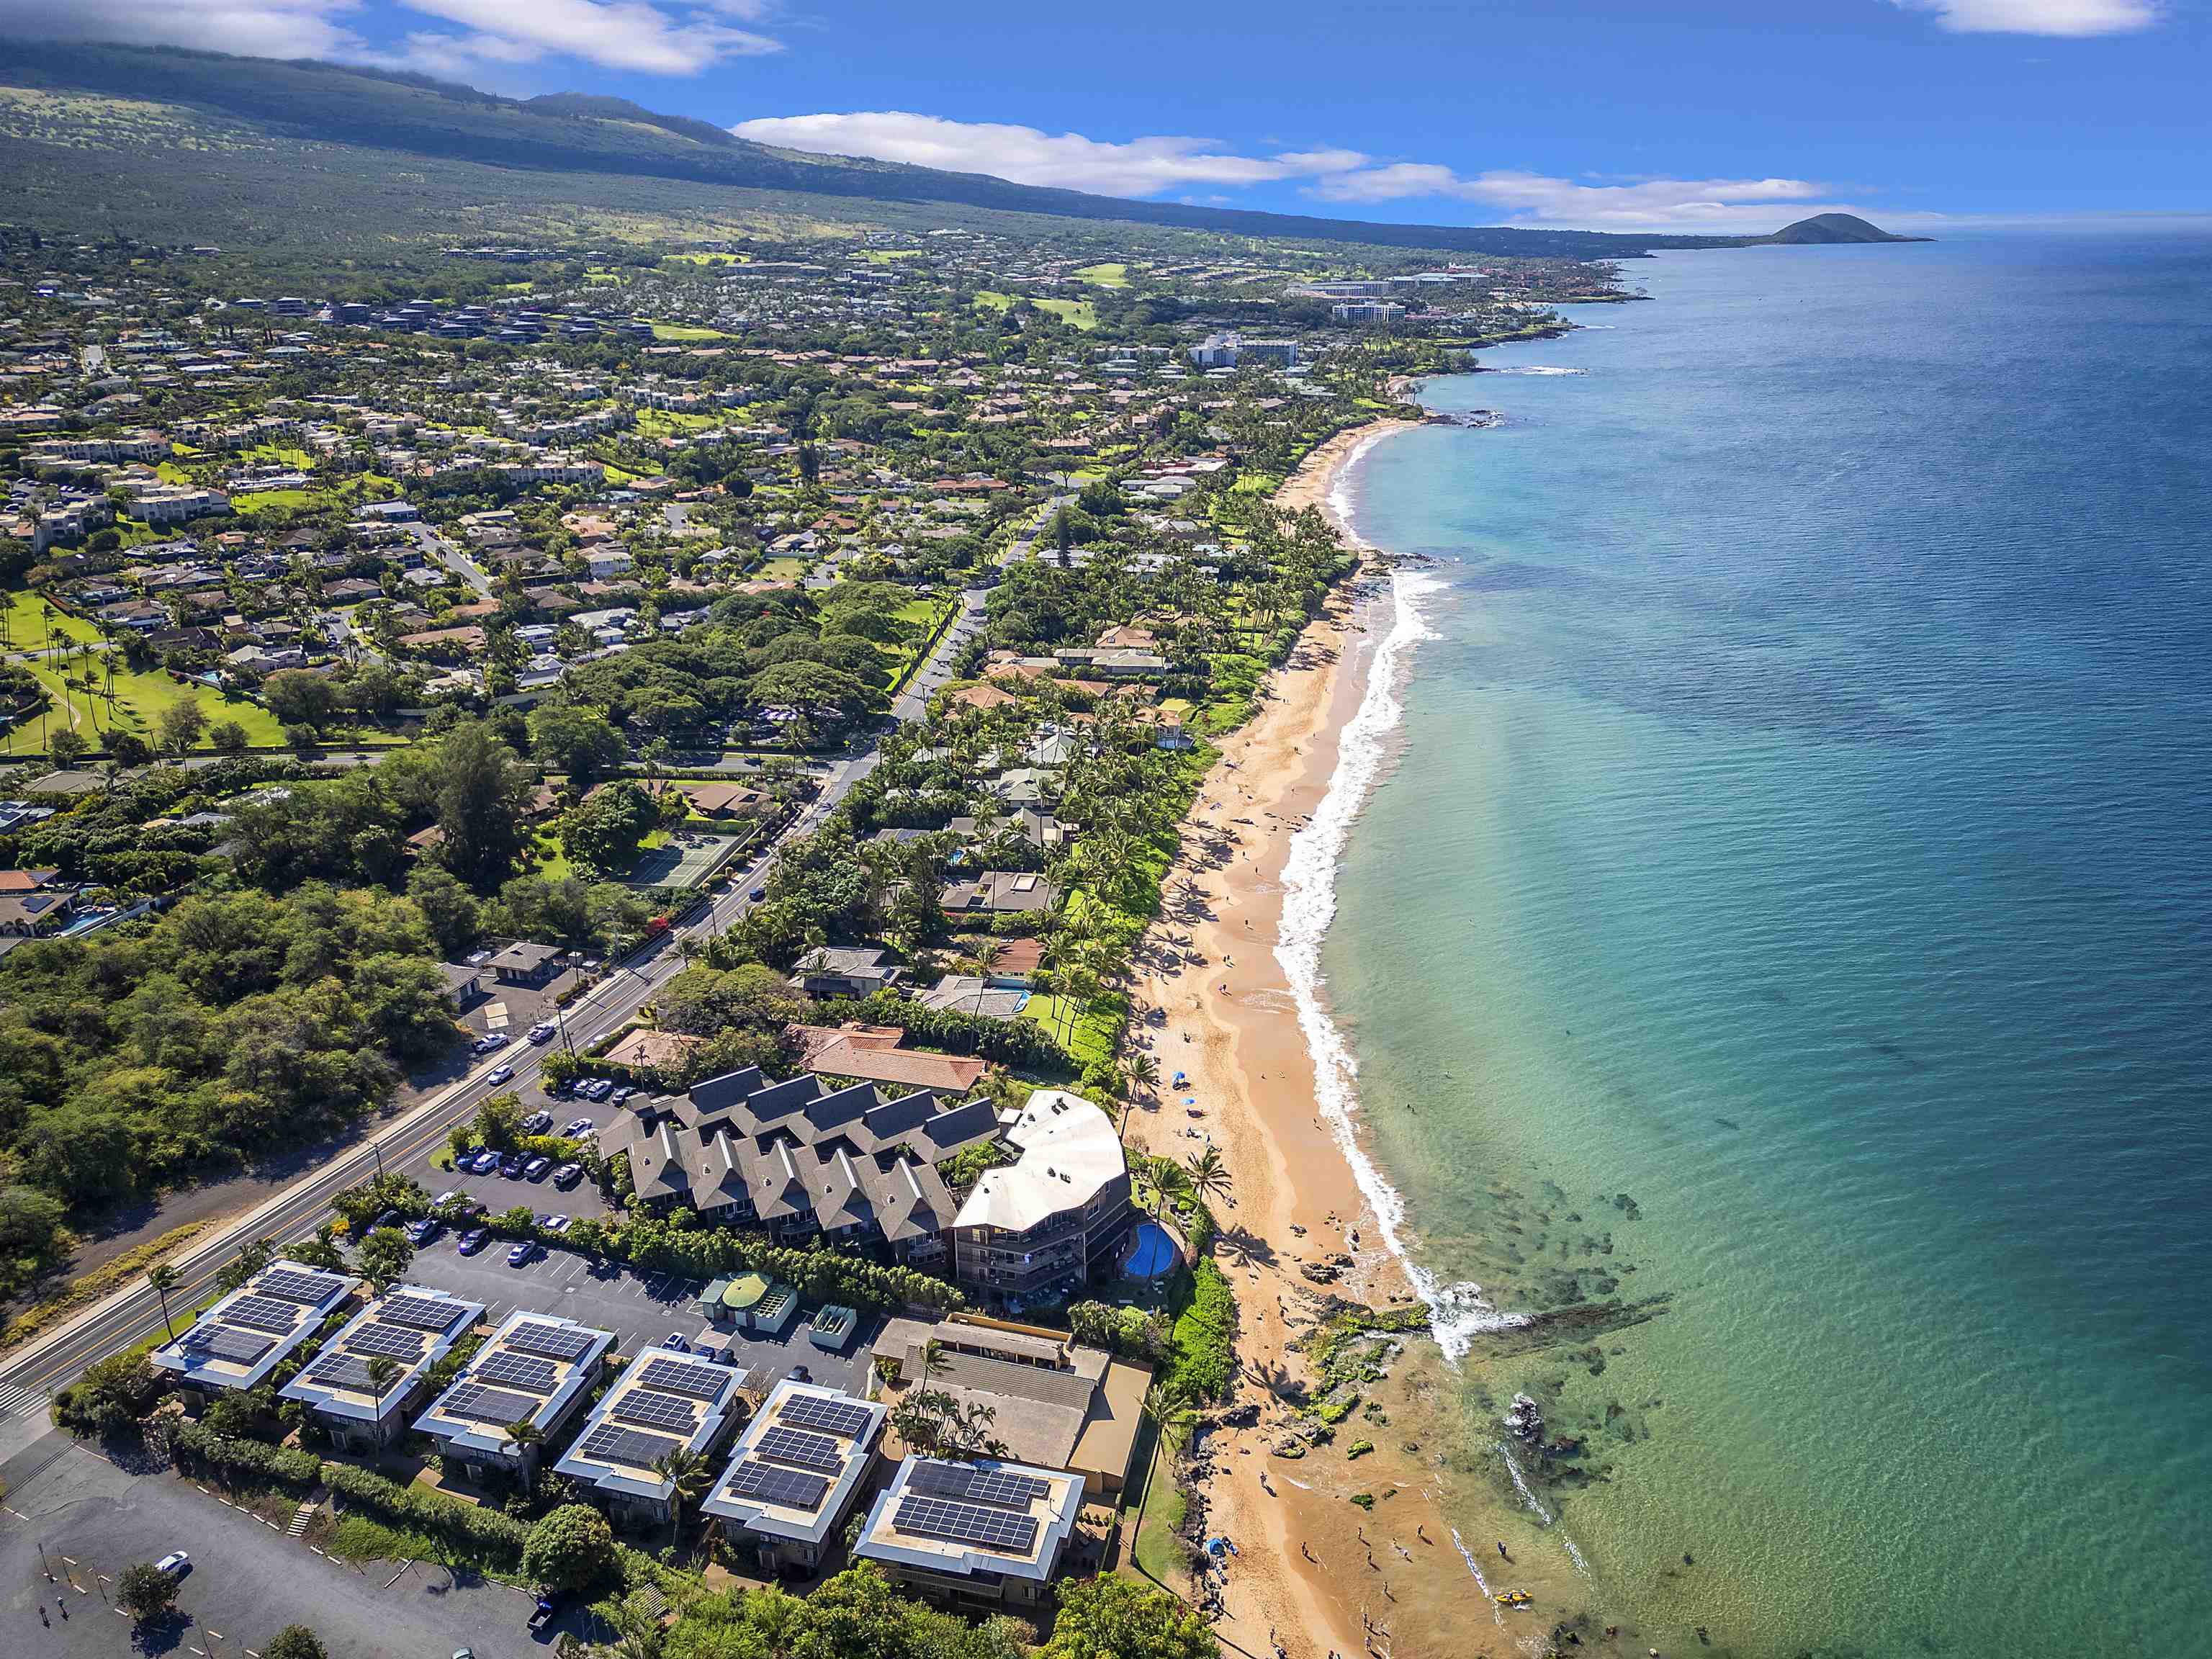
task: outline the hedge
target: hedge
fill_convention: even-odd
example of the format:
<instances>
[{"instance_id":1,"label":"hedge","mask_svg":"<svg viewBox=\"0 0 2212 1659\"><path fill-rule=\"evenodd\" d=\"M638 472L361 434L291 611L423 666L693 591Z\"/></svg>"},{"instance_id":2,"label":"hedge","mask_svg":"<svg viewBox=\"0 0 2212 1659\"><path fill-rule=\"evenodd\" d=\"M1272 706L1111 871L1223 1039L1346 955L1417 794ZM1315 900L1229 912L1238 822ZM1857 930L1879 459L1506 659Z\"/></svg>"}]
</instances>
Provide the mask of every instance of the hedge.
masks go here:
<instances>
[{"instance_id":1,"label":"hedge","mask_svg":"<svg viewBox=\"0 0 2212 1659\"><path fill-rule=\"evenodd\" d=\"M179 1426L172 1443L179 1462L192 1469L252 1477L281 1486L303 1490L314 1485L322 1474L322 1462L313 1453L252 1440L222 1436L198 1422L186 1421Z\"/></svg>"},{"instance_id":2,"label":"hedge","mask_svg":"<svg viewBox=\"0 0 2212 1659\"><path fill-rule=\"evenodd\" d=\"M526 1524L499 1511L479 1507L423 1488L402 1486L373 1472L352 1465L331 1462L321 1465L321 1477L335 1493L349 1504L376 1513L407 1528L434 1536L463 1548L495 1557L500 1565L511 1567L519 1563L529 1529Z\"/></svg>"},{"instance_id":3,"label":"hedge","mask_svg":"<svg viewBox=\"0 0 2212 1659\"><path fill-rule=\"evenodd\" d=\"M1194 1271L1191 1300L1175 1322L1168 1367L1168 1379L1195 1400L1217 1401L1227 1396L1232 1374L1232 1349L1236 1316L1234 1297L1228 1280L1211 1258L1203 1258Z\"/></svg>"}]
</instances>

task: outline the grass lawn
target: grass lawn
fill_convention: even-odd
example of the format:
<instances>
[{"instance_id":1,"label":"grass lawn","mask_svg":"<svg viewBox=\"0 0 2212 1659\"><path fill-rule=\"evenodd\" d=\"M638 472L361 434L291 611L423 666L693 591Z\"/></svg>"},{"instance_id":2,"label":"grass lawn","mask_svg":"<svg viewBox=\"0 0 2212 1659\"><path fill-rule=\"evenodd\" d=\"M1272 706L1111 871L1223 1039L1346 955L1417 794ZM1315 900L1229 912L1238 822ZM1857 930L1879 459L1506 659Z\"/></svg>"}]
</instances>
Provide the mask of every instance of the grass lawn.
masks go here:
<instances>
[{"instance_id":1,"label":"grass lawn","mask_svg":"<svg viewBox=\"0 0 2212 1659\"><path fill-rule=\"evenodd\" d=\"M240 516L249 516L256 513L275 509L300 509L325 505L328 499L321 492L294 489L282 489L242 494L231 498L232 509Z\"/></svg>"},{"instance_id":2,"label":"grass lawn","mask_svg":"<svg viewBox=\"0 0 2212 1659\"><path fill-rule=\"evenodd\" d=\"M179 485L189 485L191 479L185 470L170 459L156 463L155 470L157 477L165 483Z\"/></svg>"},{"instance_id":3,"label":"grass lawn","mask_svg":"<svg viewBox=\"0 0 2212 1659\"><path fill-rule=\"evenodd\" d=\"M1126 289L1128 285L1126 264L1105 263L1081 268L1074 273L1079 280L1098 287L1115 289Z\"/></svg>"},{"instance_id":4,"label":"grass lawn","mask_svg":"<svg viewBox=\"0 0 2212 1659\"><path fill-rule=\"evenodd\" d=\"M98 692L88 692L40 664L28 665L55 698L48 717L50 732L65 725L80 729L84 736L104 741L105 732L119 727L150 739L160 714L173 704L189 700L198 703L210 725L229 720L243 726L252 746L268 748L283 746L281 726L264 706L245 699L228 699L213 689L196 683L179 684L160 671L118 673L112 684L112 701ZM26 750L37 743L36 721L9 735L8 748L13 750L21 738Z\"/></svg>"},{"instance_id":5,"label":"grass lawn","mask_svg":"<svg viewBox=\"0 0 2212 1659\"><path fill-rule=\"evenodd\" d=\"M1072 300L1054 298L1040 298L1033 302L1038 309L1054 314L1079 331L1088 331L1097 328L1097 319L1093 302L1088 300Z\"/></svg>"},{"instance_id":6,"label":"grass lawn","mask_svg":"<svg viewBox=\"0 0 2212 1659\"><path fill-rule=\"evenodd\" d=\"M577 874L562 848L558 836L550 832L542 832L534 838L532 849L534 855L536 873L542 878L550 881L562 881Z\"/></svg>"},{"instance_id":7,"label":"grass lawn","mask_svg":"<svg viewBox=\"0 0 2212 1659\"><path fill-rule=\"evenodd\" d=\"M1150 1462L1150 1492L1144 1500L1143 1525L1137 1527L1138 1511L1133 1506L1124 1513L1125 1528L1134 1540L1130 1549L1136 1566L1155 1581L1181 1591L1188 1583L1182 1547L1176 1534L1186 1517L1188 1506L1185 1495L1175 1482L1167 1451L1156 1444L1153 1458Z\"/></svg>"},{"instance_id":8,"label":"grass lawn","mask_svg":"<svg viewBox=\"0 0 2212 1659\"><path fill-rule=\"evenodd\" d=\"M718 416L646 409L636 411L635 430L648 436L674 436L706 429L720 423Z\"/></svg>"},{"instance_id":9,"label":"grass lawn","mask_svg":"<svg viewBox=\"0 0 2212 1659\"><path fill-rule=\"evenodd\" d=\"M653 325L655 339L677 342L730 339L737 337L714 329L655 322Z\"/></svg>"},{"instance_id":10,"label":"grass lawn","mask_svg":"<svg viewBox=\"0 0 2212 1659\"><path fill-rule=\"evenodd\" d=\"M49 617L39 596L27 590L14 590L6 593L5 622L6 648L11 650L36 649L46 642L49 625L58 629L71 641L96 641L101 637L98 629L88 622L55 609Z\"/></svg>"},{"instance_id":11,"label":"grass lawn","mask_svg":"<svg viewBox=\"0 0 2212 1659\"><path fill-rule=\"evenodd\" d=\"M758 574L762 579L796 580L805 575L808 562L801 558L786 556L769 559L764 562Z\"/></svg>"},{"instance_id":12,"label":"grass lawn","mask_svg":"<svg viewBox=\"0 0 2212 1659\"><path fill-rule=\"evenodd\" d=\"M1114 1039L1121 1022L1121 998L1109 993L1084 1005L1057 995L1031 994L1021 1017L1036 1021L1068 1050L1078 1064L1110 1060Z\"/></svg>"}]
</instances>

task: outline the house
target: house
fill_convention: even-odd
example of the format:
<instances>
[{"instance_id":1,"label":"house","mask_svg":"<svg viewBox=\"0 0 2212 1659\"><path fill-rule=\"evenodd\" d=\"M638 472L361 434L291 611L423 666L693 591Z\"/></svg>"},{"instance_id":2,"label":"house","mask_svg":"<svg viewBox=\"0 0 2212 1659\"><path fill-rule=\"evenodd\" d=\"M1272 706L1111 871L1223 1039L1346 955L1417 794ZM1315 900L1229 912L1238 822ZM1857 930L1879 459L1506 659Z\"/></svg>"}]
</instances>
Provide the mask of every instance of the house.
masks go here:
<instances>
[{"instance_id":1,"label":"house","mask_svg":"<svg viewBox=\"0 0 2212 1659\"><path fill-rule=\"evenodd\" d=\"M343 1449L374 1454L402 1432L431 1370L484 1314L484 1306L425 1286L403 1284L370 1304L279 1391L279 1396L304 1404ZM380 1386L373 1368L378 1359L391 1359L398 1369Z\"/></svg>"},{"instance_id":2,"label":"house","mask_svg":"<svg viewBox=\"0 0 2212 1659\"><path fill-rule=\"evenodd\" d=\"M881 1238L902 1261L920 1263L942 1259L945 1232L957 1207L937 1166L956 1153L998 1136L997 1115L988 1101L943 1109L933 1093L921 1089L887 1101L866 1081L830 1091L811 1074L772 1084L754 1066L696 1084L684 1094L634 1097L598 1137L603 1156L627 1158L635 1192L648 1207L686 1204L713 1219L763 1227L775 1242Z\"/></svg>"},{"instance_id":3,"label":"house","mask_svg":"<svg viewBox=\"0 0 2212 1659\"><path fill-rule=\"evenodd\" d=\"M886 952L879 947L829 946L817 949L798 961L796 968L801 988L811 996L864 998L895 984L902 970L898 965L884 961Z\"/></svg>"},{"instance_id":4,"label":"house","mask_svg":"<svg viewBox=\"0 0 2212 1659\"><path fill-rule=\"evenodd\" d=\"M485 998L487 993L482 982L482 969L477 964L441 963L438 969L444 981L449 1002L456 1016L465 1013Z\"/></svg>"},{"instance_id":5,"label":"house","mask_svg":"<svg viewBox=\"0 0 2212 1659\"><path fill-rule=\"evenodd\" d=\"M915 1000L923 1006L934 1010L957 1012L974 1017L1003 1021L1018 1018L1029 998L1026 989L992 987L981 975L947 975Z\"/></svg>"},{"instance_id":6,"label":"house","mask_svg":"<svg viewBox=\"0 0 2212 1659\"><path fill-rule=\"evenodd\" d=\"M510 1425L527 1420L545 1437L554 1435L582 1404L615 1340L612 1334L551 1316L538 1315L515 1309L453 1381L413 1423L413 1429L436 1440L440 1455L502 1475L528 1478L537 1461L536 1443L518 1445L507 1431Z\"/></svg>"},{"instance_id":7,"label":"house","mask_svg":"<svg viewBox=\"0 0 2212 1659\"><path fill-rule=\"evenodd\" d=\"M593 550L586 555L586 561L592 580L603 581L629 574L635 569L635 560L627 550L614 547Z\"/></svg>"},{"instance_id":8,"label":"house","mask_svg":"<svg viewBox=\"0 0 2212 1659\"><path fill-rule=\"evenodd\" d=\"M663 1526L673 1519L677 1497L675 1480L655 1465L678 1451L704 1457L714 1451L740 1414L739 1392L748 1379L743 1369L650 1352L624 1369L594 1407L570 1448L554 1466L555 1472L591 1490L607 1503L617 1523Z\"/></svg>"},{"instance_id":9,"label":"house","mask_svg":"<svg viewBox=\"0 0 2212 1659\"><path fill-rule=\"evenodd\" d=\"M950 705L987 711L1018 703L1020 700L1012 694L998 686L987 684L979 684L965 687L951 694L947 700Z\"/></svg>"},{"instance_id":10,"label":"house","mask_svg":"<svg viewBox=\"0 0 2212 1659\"><path fill-rule=\"evenodd\" d=\"M935 1322L898 1316L889 1321L871 1350L872 1364L896 1389L924 1381L924 1352L933 1355L927 1386L952 1394L963 1403L989 1403L995 1411L991 1432L1014 1461L1083 1475L1086 1498L1115 1501L1127 1485L1152 1369L1075 1342L1066 1333L957 1312Z\"/></svg>"},{"instance_id":11,"label":"house","mask_svg":"<svg viewBox=\"0 0 2212 1659\"><path fill-rule=\"evenodd\" d=\"M848 1024L835 1028L798 1026L791 1028L809 1066L816 1072L910 1090L926 1090L941 1097L962 1097L975 1086L988 1066L981 1060L902 1048L905 1034L902 1029Z\"/></svg>"},{"instance_id":12,"label":"house","mask_svg":"<svg viewBox=\"0 0 2212 1659\"><path fill-rule=\"evenodd\" d=\"M653 1072L678 1070L696 1051L709 1040L704 1037L639 1025L628 1031L599 1057L607 1066Z\"/></svg>"},{"instance_id":13,"label":"house","mask_svg":"<svg viewBox=\"0 0 2212 1659\"><path fill-rule=\"evenodd\" d=\"M314 1336L325 1320L353 1296L356 1282L350 1276L319 1271L287 1259L277 1259L212 1305L183 1334L148 1356L154 1368L171 1374L185 1396L202 1407L220 1394L251 1389L267 1379L283 1361Z\"/></svg>"},{"instance_id":14,"label":"house","mask_svg":"<svg viewBox=\"0 0 2212 1659\"><path fill-rule=\"evenodd\" d=\"M560 971L562 951L556 946L529 941L514 941L491 956L488 963L499 984L543 987Z\"/></svg>"},{"instance_id":15,"label":"house","mask_svg":"<svg viewBox=\"0 0 2212 1659\"><path fill-rule=\"evenodd\" d=\"M954 1273L958 1281L986 1295L1013 1301L1066 1293L1117 1272L1130 1240L1134 1218L1126 1155L1111 1119L1094 1103L1064 1091L1035 1091L1005 1137L1020 1152L1016 1163L987 1170L970 1190L951 1224Z\"/></svg>"},{"instance_id":16,"label":"house","mask_svg":"<svg viewBox=\"0 0 2212 1659\"><path fill-rule=\"evenodd\" d=\"M758 790L741 784L714 782L696 782L675 785L676 788L690 800L694 814L719 822L746 817L759 812L768 803L769 798Z\"/></svg>"},{"instance_id":17,"label":"house","mask_svg":"<svg viewBox=\"0 0 2212 1659\"><path fill-rule=\"evenodd\" d=\"M993 1457L957 1462L913 1456L903 1461L862 1523L852 1553L878 1564L897 1585L963 1613L1040 1613L1051 1607L1050 1585L1084 1504L1084 1481L1077 1475Z\"/></svg>"},{"instance_id":18,"label":"house","mask_svg":"<svg viewBox=\"0 0 2212 1659\"><path fill-rule=\"evenodd\" d=\"M950 884L944 889L940 902L946 915L957 917L979 913L994 915L1027 914L1051 909L1058 897L1044 874L1032 872L988 872L973 881Z\"/></svg>"},{"instance_id":19,"label":"house","mask_svg":"<svg viewBox=\"0 0 2212 1659\"><path fill-rule=\"evenodd\" d=\"M787 1379L779 1382L746 1427L725 1471L700 1508L722 1522L725 1537L739 1551L741 1563L765 1575L815 1572L835 1546L856 1494L872 1471L888 1408L880 1403L854 1399L829 1389Z\"/></svg>"},{"instance_id":20,"label":"house","mask_svg":"<svg viewBox=\"0 0 2212 1659\"><path fill-rule=\"evenodd\" d=\"M25 892L0 891L0 936L25 938L46 937L61 932L76 909L76 895L72 890L47 889Z\"/></svg>"},{"instance_id":21,"label":"house","mask_svg":"<svg viewBox=\"0 0 2212 1659\"><path fill-rule=\"evenodd\" d=\"M996 953L983 976L988 985L997 988L1029 988L1042 965L1044 946L1042 940L1031 938L998 940Z\"/></svg>"}]
</instances>

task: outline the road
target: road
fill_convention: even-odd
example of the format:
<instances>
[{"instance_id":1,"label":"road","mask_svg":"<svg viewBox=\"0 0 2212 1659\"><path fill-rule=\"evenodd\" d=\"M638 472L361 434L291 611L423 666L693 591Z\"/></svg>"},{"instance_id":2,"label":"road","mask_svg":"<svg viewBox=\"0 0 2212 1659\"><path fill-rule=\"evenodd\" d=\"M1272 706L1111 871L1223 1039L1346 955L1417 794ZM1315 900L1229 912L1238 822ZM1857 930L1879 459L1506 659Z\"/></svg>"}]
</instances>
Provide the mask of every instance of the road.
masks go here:
<instances>
[{"instance_id":1,"label":"road","mask_svg":"<svg viewBox=\"0 0 2212 1659\"><path fill-rule=\"evenodd\" d=\"M387 1168L399 1168L441 1143L453 1125L473 1115L486 1096L535 1084L541 1075L544 1050L520 1043L478 1060L465 1075L383 1127L374 1139L338 1154L250 1212L170 1259L179 1281L169 1296L172 1309L190 1309L214 1289L217 1275L242 1243L266 1235L285 1243L306 1237L326 1218L333 1194ZM582 1048L629 1020L684 965L676 942L685 936L702 940L725 930L743 915L781 841L815 827L877 763L877 744L872 737L826 768L817 799L702 913L627 958L565 1012L568 1042ZM23 1438L6 1429L22 1426L51 1395L96 1360L147 1340L165 1328L158 1298L141 1283L114 1294L9 1358L0 1368L0 1455ZM957 653L981 623L981 589L963 594L963 610L928 655L892 712L901 722L920 718L930 691L946 682ZM1000 561L1026 556L1044 522L1065 497L1054 496ZM513 1079L494 1085L488 1074L502 1062L514 1067Z\"/></svg>"},{"instance_id":2,"label":"road","mask_svg":"<svg viewBox=\"0 0 2212 1659\"><path fill-rule=\"evenodd\" d=\"M405 523L401 526L426 558L456 573L482 597L489 597L493 589L489 574L461 548L442 537L430 526L418 521Z\"/></svg>"}]
</instances>

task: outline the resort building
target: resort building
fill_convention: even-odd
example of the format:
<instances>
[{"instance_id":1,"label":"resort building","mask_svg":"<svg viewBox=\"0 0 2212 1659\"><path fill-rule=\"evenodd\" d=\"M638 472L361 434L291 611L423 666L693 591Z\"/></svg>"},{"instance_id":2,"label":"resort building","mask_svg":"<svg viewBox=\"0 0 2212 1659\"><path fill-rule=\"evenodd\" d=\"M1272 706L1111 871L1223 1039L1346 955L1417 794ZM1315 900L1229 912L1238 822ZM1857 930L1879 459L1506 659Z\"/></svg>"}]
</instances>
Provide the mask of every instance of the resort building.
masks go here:
<instances>
[{"instance_id":1,"label":"resort building","mask_svg":"<svg viewBox=\"0 0 2212 1659\"><path fill-rule=\"evenodd\" d=\"M428 1287L405 1284L370 1303L280 1391L280 1397L302 1402L343 1450L373 1452L386 1445L401 1430L430 1370L483 1315L483 1304L464 1301ZM379 1362L388 1362L392 1368L388 1375Z\"/></svg>"},{"instance_id":2,"label":"resort building","mask_svg":"<svg viewBox=\"0 0 2212 1659\"><path fill-rule=\"evenodd\" d=\"M686 1094L635 1098L599 1135L605 1156L625 1155L639 1200L664 1206L684 1202L716 1220L762 1226L780 1243L822 1236L832 1240L884 1241L901 1261L924 1264L943 1259L943 1236L956 1208L936 1165L966 1147L989 1140L999 1132L995 1113L988 1100L944 1109L927 1089L887 1101L867 1082L828 1092L811 1073L773 1085L755 1066L696 1084Z\"/></svg>"},{"instance_id":3,"label":"resort building","mask_svg":"<svg viewBox=\"0 0 2212 1659\"><path fill-rule=\"evenodd\" d=\"M855 1557L878 1562L896 1583L963 1613L1033 1613L1050 1604L1049 1583L1074 1530L1083 1504L1083 1482L1079 1476L991 1458L965 1463L913 1457L903 1462L868 1514L853 1550Z\"/></svg>"},{"instance_id":4,"label":"resort building","mask_svg":"<svg viewBox=\"0 0 2212 1659\"><path fill-rule=\"evenodd\" d=\"M938 1322L895 1317L888 1322L872 1349L872 1363L895 1392L924 1382L924 1352L934 1351L936 1369L926 1378L928 1388L950 1393L963 1405L987 1404L994 1413L990 1432L1014 1462L1079 1474L1085 1498L1115 1502L1127 1484L1151 1369L1075 1343L1066 1333L957 1313Z\"/></svg>"},{"instance_id":5,"label":"resort building","mask_svg":"<svg viewBox=\"0 0 2212 1659\"><path fill-rule=\"evenodd\" d=\"M1112 1121L1097 1105L1062 1090L1036 1091L1005 1136L1020 1152L1017 1162L986 1171L972 1188L951 1223L955 1276L964 1285L1009 1304L1064 1294L1116 1272L1130 1243L1134 1215L1126 1155Z\"/></svg>"},{"instance_id":6,"label":"resort building","mask_svg":"<svg viewBox=\"0 0 2212 1659\"><path fill-rule=\"evenodd\" d=\"M352 1295L356 1282L347 1275L322 1272L289 1260L276 1260L210 1308L182 1334L149 1356L153 1367L173 1375L180 1391L198 1406L219 1395L258 1387L286 1358L314 1335L326 1318Z\"/></svg>"},{"instance_id":7,"label":"resort building","mask_svg":"<svg viewBox=\"0 0 2212 1659\"><path fill-rule=\"evenodd\" d=\"M739 1392L748 1379L744 1370L663 1353L647 1352L623 1370L555 1468L556 1472L599 1492L617 1521L636 1525L666 1524L675 1517L676 1482L655 1466L674 1451L709 1455L738 1419Z\"/></svg>"},{"instance_id":8,"label":"resort building","mask_svg":"<svg viewBox=\"0 0 2212 1659\"><path fill-rule=\"evenodd\" d=\"M701 1508L723 1522L725 1534L764 1575L817 1571L872 1466L888 1409L880 1403L854 1400L832 1389L786 1379L779 1382L745 1429L730 1463Z\"/></svg>"},{"instance_id":9,"label":"resort building","mask_svg":"<svg viewBox=\"0 0 2212 1659\"><path fill-rule=\"evenodd\" d=\"M518 1308L509 1316L448 1388L415 1420L414 1428L436 1440L440 1453L489 1472L526 1479L537 1462L536 1443L518 1444L508 1430L526 1421L543 1437L553 1436L580 1405L615 1339L611 1334L555 1316L530 1314Z\"/></svg>"}]
</instances>

